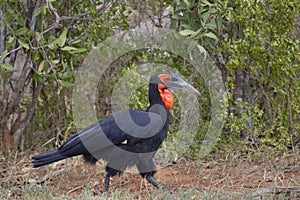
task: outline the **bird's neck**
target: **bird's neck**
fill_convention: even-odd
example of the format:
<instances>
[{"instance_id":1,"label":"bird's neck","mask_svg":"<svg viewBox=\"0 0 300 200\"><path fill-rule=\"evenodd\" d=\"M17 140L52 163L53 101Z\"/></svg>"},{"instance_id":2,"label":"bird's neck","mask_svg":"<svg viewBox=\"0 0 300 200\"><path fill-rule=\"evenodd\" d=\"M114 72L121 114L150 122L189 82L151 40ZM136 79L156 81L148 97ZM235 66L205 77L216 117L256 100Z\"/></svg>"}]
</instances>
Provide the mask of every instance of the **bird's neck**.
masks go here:
<instances>
[{"instance_id":1,"label":"bird's neck","mask_svg":"<svg viewBox=\"0 0 300 200\"><path fill-rule=\"evenodd\" d=\"M167 113L169 113L169 109L172 107L173 103L173 99L172 92L168 89L164 89L163 86L158 85L156 84L150 83L149 86L149 97L150 105L147 110L155 113L160 114L167 111Z\"/></svg>"}]
</instances>

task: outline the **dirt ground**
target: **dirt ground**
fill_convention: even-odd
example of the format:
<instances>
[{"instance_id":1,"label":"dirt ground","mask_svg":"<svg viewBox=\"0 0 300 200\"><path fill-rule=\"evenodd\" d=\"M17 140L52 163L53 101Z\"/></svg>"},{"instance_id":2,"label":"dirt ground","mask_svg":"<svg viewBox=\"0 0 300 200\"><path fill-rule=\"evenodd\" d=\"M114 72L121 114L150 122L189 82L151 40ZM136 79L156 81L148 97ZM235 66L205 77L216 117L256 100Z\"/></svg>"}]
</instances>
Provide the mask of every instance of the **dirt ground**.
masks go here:
<instances>
[{"instance_id":1,"label":"dirt ground","mask_svg":"<svg viewBox=\"0 0 300 200\"><path fill-rule=\"evenodd\" d=\"M231 193L243 193L252 194L255 198L273 193L277 194L293 192L295 197L300 199L300 155L294 152L273 158L264 159L250 158L244 155L226 157L215 159L193 160L184 158L159 170L155 176L157 180L165 186L171 193L175 191L179 188L186 189L194 188L198 190L213 189L225 191ZM86 165L81 158L70 159L37 169L31 169L30 156L17 155L15 159L6 159L2 156L0 162L0 182L2 188L9 187L10 196L22 198L24 186L33 185L46 185L55 188L57 192L57 196L62 195L73 197L81 193L88 184L91 187L96 195L102 192L103 186L103 164L98 164L95 166ZM110 192L116 190L139 194L147 197L155 188L140 177L139 174L126 172L122 177L114 177L111 181L111 188Z\"/></svg>"}]
</instances>

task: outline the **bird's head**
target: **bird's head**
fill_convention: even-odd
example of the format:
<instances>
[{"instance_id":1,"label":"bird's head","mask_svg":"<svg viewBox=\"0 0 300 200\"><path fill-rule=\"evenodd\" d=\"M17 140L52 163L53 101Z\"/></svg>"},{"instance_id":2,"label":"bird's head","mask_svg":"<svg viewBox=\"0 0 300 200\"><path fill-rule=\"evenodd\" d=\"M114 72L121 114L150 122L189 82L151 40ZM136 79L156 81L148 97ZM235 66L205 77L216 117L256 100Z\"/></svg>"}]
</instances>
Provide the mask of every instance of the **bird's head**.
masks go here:
<instances>
[{"instance_id":1,"label":"bird's head","mask_svg":"<svg viewBox=\"0 0 300 200\"><path fill-rule=\"evenodd\" d=\"M154 84L157 85L157 88L163 103L164 103L167 109L171 108L173 104L173 98L172 91L169 89L178 89L187 91L192 92L200 96L200 92L193 87L193 86L186 82L176 74L167 72L159 72L151 77L150 80L150 84Z\"/></svg>"}]
</instances>

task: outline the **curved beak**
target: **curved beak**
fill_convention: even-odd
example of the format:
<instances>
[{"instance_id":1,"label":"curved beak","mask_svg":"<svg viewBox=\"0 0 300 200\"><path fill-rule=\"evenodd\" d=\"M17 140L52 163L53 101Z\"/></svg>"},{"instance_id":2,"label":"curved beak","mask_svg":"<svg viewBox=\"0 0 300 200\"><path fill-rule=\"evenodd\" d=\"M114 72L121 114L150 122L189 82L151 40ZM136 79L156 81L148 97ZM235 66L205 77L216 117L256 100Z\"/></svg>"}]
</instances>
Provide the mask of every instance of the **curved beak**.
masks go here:
<instances>
[{"instance_id":1,"label":"curved beak","mask_svg":"<svg viewBox=\"0 0 300 200\"><path fill-rule=\"evenodd\" d=\"M191 85L183 80L177 75L176 74L172 74L172 81L165 84L166 87L171 88L179 89L181 90L188 91L192 92L191 91L198 95L200 95L200 92Z\"/></svg>"}]
</instances>

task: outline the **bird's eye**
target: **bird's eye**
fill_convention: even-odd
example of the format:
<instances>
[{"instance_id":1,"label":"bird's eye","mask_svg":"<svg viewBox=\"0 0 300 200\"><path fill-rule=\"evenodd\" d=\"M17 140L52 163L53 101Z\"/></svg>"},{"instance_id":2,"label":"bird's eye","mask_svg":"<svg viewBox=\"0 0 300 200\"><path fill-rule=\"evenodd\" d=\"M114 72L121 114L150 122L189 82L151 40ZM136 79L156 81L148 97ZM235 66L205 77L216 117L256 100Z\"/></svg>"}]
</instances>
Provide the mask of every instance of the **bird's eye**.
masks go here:
<instances>
[{"instance_id":1,"label":"bird's eye","mask_svg":"<svg viewBox=\"0 0 300 200\"><path fill-rule=\"evenodd\" d=\"M171 81L172 79L171 75L167 74L159 74L158 77L161 81L163 83L167 83Z\"/></svg>"}]
</instances>

